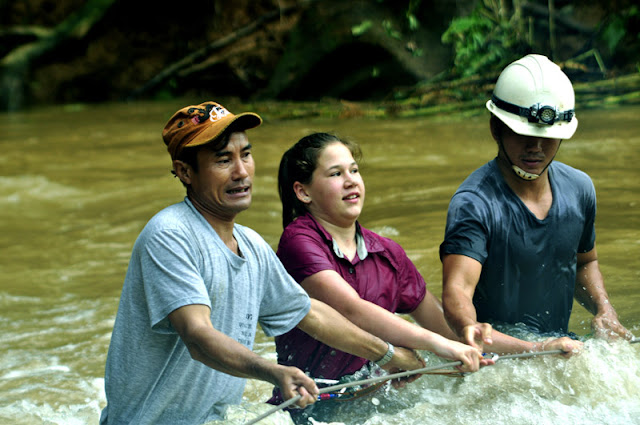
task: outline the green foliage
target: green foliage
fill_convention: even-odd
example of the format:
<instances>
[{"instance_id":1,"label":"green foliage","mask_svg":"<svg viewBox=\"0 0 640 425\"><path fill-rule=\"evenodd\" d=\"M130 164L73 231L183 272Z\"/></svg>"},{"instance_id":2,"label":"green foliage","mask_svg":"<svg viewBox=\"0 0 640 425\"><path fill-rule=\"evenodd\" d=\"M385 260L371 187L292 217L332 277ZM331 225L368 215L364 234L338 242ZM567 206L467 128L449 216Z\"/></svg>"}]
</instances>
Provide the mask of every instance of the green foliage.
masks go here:
<instances>
[{"instance_id":1,"label":"green foliage","mask_svg":"<svg viewBox=\"0 0 640 425\"><path fill-rule=\"evenodd\" d=\"M407 20L409 25L409 29L412 31L418 30L419 26L419 22L415 15L411 13L407 12L406 15Z\"/></svg>"},{"instance_id":2,"label":"green foliage","mask_svg":"<svg viewBox=\"0 0 640 425\"><path fill-rule=\"evenodd\" d=\"M457 72L464 77L486 72L492 69L499 69L527 50L528 46L520 30L521 25L514 16L506 17L495 3L488 0L481 1L470 16L455 18L442 36L442 41L447 44L453 44L455 51L454 64Z\"/></svg>"},{"instance_id":3,"label":"green foliage","mask_svg":"<svg viewBox=\"0 0 640 425\"><path fill-rule=\"evenodd\" d=\"M637 21L640 16L640 11L638 7L634 5L613 16L612 16L604 26L599 37L607 44L608 50L614 53L622 40L628 33L632 31L636 32L636 36L640 41L640 33L639 33L631 28L638 23Z\"/></svg>"},{"instance_id":4,"label":"green foliage","mask_svg":"<svg viewBox=\"0 0 640 425\"><path fill-rule=\"evenodd\" d=\"M372 20L366 20L357 25L353 26L351 29L352 35L359 36L367 32L373 25ZM381 24L388 36L399 40L402 39L402 34L394 28L390 20L383 20Z\"/></svg>"},{"instance_id":5,"label":"green foliage","mask_svg":"<svg viewBox=\"0 0 640 425\"><path fill-rule=\"evenodd\" d=\"M366 32L371 28L373 24L371 20L366 20L357 25L352 27L351 29L352 35L356 36L360 36Z\"/></svg>"},{"instance_id":6,"label":"green foliage","mask_svg":"<svg viewBox=\"0 0 640 425\"><path fill-rule=\"evenodd\" d=\"M407 19L409 28L412 31L416 31L419 27L419 21L415 15L415 13L420 7L421 0L410 0L407 10L405 14Z\"/></svg>"},{"instance_id":7,"label":"green foliage","mask_svg":"<svg viewBox=\"0 0 640 425\"><path fill-rule=\"evenodd\" d=\"M416 31L420 26L419 20L416 16L416 11L418 11L420 4L422 0L409 0L406 10L404 14L407 22L407 26L410 31ZM402 39L402 35L400 31L396 30L393 26L391 20L382 20L382 26L388 36L399 40ZM352 35L359 36L367 32L373 25L372 20L363 20L360 24L356 25L351 28ZM376 0L380 3L382 3L386 0ZM386 1L392 2L391 0Z\"/></svg>"},{"instance_id":8,"label":"green foliage","mask_svg":"<svg viewBox=\"0 0 640 425\"><path fill-rule=\"evenodd\" d=\"M398 40L402 40L402 36L400 32L393 28L393 24L388 20L383 20L382 25L388 36L394 38Z\"/></svg>"}]
</instances>

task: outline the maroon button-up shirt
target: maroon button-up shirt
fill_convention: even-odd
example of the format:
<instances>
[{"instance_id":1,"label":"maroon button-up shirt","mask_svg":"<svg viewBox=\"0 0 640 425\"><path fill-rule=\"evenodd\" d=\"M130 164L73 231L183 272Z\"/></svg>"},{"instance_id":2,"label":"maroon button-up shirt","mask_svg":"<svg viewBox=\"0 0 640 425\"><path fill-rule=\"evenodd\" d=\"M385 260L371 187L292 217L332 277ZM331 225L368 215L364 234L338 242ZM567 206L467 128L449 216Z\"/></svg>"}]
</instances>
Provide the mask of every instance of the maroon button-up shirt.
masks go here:
<instances>
[{"instance_id":1,"label":"maroon button-up shirt","mask_svg":"<svg viewBox=\"0 0 640 425\"><path fill-rule=\"evenodd\" d=\"M335 270L355 289L362 299L372 302L394 313L411 313L422 301L426 292L426 285L422 277L399 244L366 229L357 224L358 253L352 261L341 257L338 249L334 245L332 236L309 214L298 218L287 227L281 237L277 254L287 270L297 282L323 270ZM295 327L292 331L275 338L279 363L298 367L314 378L336 379L356 372L366 363L366 359L342 352L319 342Z\"/></svg>"}]
</instances>

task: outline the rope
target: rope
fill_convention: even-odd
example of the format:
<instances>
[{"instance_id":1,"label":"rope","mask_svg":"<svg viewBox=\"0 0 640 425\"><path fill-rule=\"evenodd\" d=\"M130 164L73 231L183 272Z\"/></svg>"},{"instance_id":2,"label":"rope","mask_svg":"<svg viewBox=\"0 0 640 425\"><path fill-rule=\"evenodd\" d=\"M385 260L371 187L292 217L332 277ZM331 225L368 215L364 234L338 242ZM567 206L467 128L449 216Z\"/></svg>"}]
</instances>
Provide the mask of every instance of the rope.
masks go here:
<instances>
[{"instance_id":1,"label":"rope","mask_svg":"<svg viewBox=\"0 0 640 425\"><path fill-rule=\"evenodd\" d=\"M371 384L391 380L417 374L424 374L438 369L451 368L462 365L462 361L457 361L408 371L400 372L372 378L359 381L355 381L321 388L319 394L334 392L343 388L355 386ZM504 355L495 359L496 362L502 360L526 358L547 355L561 354L565 352L559 350L552 350L536 352L527 352L516 354ZM300 394L267 411L250 421L245 423L245 425L253 425L266 417L295 403L301 399ZM635 338L629 341L629 344L640 343L640 338Z\"/></svg>"},{"instance_id":2,"label":"rope","mask_svg":"<svg viewBox=\"0 0 640 425\"><path fill-rule=\"evenodd\" d=\"M256 423L260 421L268 416L293 404L294 404L302 398L301 394L294 397L267 411L250 421L244 425L251 425Z\"/></svg>"}]
</instances>

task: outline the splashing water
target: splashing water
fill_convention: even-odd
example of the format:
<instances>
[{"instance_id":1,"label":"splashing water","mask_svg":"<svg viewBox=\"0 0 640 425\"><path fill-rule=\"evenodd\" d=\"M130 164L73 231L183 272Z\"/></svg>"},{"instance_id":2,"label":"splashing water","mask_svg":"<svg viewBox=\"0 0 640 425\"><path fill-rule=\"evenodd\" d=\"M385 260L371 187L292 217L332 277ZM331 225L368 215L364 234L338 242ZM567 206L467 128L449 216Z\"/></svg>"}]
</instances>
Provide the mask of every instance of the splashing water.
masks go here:
<instances>
[{"instance_id":1,"label":"splashing water","mask_svg":"<svg viewBox=\"0 0 640 425\"><path fill-rule=\"evenodd\" d=\"M182 199L185 190L169 173L169 159L160 134L168 115L183 105L159 103L91 105L84 109L46 108L1 117L0 239L0 424L95 425L106 402L103 388L104 364L121 288L134 239L151 216L164 207ZM359 142L363 148L368 197L362 219L364 226L381 231L401 244L424 276L430 290L438 297L441 275L438 253L449 198L467 174L495 156L495 143L491 140L485 116L454 121L448 119L332 120L300 120L269 122L250 134L258 165L252 207L238 218L241 223L257 230L274 247L281 233L280 208L275 182L280 155L296 140L312 130L333 131ZM554 356L501 362L462 379L428 375L400 390L388 389L341 406L338 424L554 424L640 424L640 345L588 340L583 353L568 360ZM598 252L609 295L622 323L640 336L640 293L636 288L640 273L640 219L638 213L640 133L639 107L581 112L581 124L576 136L562 147L557 159L590 173L598 192ZM226 423L243 424L272 408L265 403L271 392L270 384L249 380L241 405L230 407ZM587 333L591 316L576 306L569 329L580 335ZM273 342L258 338L255 352L275 362ZM288 414L280 412L265 418L263 424L292 424ZM432 355L426 355L431 366L447 362Z\"/></svg>"}]
</instances>

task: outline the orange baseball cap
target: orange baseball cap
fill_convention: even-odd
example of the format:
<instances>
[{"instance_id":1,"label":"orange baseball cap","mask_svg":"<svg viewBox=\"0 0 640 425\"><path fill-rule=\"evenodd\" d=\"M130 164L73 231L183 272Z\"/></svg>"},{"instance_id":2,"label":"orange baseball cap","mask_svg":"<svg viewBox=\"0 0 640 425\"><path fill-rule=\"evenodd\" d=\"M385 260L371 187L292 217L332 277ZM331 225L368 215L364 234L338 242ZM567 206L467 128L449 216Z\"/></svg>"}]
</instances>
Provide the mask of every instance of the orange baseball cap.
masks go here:
<instances>
[{"instance_id":1,"label":"orange baseball cap","mask_svg":"<svg viewBox=\"0 0 640 425\"><path fill-rule=\"evenodd\" d=\"M177 159L184 148L204 145L216 139L233 124L237 132L257 127L262 123L261 117L253 112L247 112L235 115L219 104L211 101L207 101L201 104L188 106L181 109L172 116L164 127L162 135L172 160Z\"/></svg>"}]
</instances>

